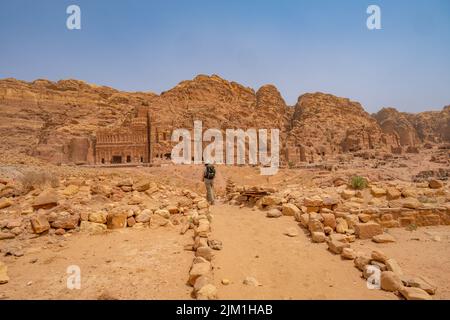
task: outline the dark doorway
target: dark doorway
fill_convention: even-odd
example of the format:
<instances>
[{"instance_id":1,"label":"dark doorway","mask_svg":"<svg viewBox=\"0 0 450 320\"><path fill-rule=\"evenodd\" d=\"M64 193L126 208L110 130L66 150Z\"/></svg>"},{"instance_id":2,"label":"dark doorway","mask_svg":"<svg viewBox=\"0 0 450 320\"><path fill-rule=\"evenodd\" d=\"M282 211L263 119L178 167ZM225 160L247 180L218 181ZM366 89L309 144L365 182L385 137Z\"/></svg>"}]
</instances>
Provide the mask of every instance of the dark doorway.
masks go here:
<instances>
[{"instance_id":1,"label":"dark doorway","mask_svg":"<svg viewBox=\"0 0 450 320\"><path fill-rule=\"evenodd\" d=\"M103 157L101 160L102 165L103 164L105 163L105 159Z\"/></svg>"},{"instance_id":2,"label":"dark doorway","mask_svg":"<svg viewBox=\"0 0 450 320\"><path fill-rule=\"evenodd\" d=\"M141 163L144 162L143 157L140 157L140 161Z\"/></svg>"},{"instance_id":3,"label":"dark doorway","mask_svg":"<svg viewBox=\"0 0 450 320\"><path fill-rule=\"evenodd\" d=\"M128 155L126 160L128 164L129 163L131 162L131 156Z\"/></svg>"},{"instance_id":4,"label":"dark doorway","mask_svg":"<svg viewBox=\"0 0 450 320\"><path fill-rule=\"evenodd\" d=\"M113 164L122 163L122 156L112 156L112 162Z\"/></svg>"}]
</instances>

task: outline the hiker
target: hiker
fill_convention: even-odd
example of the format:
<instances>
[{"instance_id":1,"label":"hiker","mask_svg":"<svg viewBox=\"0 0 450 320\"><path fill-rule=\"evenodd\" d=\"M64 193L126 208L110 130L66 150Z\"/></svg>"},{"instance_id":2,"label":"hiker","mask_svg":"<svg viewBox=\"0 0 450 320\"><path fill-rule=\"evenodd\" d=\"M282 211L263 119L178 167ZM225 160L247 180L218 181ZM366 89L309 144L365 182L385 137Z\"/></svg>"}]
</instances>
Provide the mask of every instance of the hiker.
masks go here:
<instances>
[{"instance_id":1,"label":"hiker","mask_svg":"<svg viewBox=\"0 0 450 320\"><path fill-rule=\"evenodd\" d=\"M205 168L203 176L203 180L205 183L207 194L207 201L212 205L214 205L215 199L214 194L213 183L215 175L215 170L214 165L207 163L205 163Z\"/></svg>"}]
</instances>

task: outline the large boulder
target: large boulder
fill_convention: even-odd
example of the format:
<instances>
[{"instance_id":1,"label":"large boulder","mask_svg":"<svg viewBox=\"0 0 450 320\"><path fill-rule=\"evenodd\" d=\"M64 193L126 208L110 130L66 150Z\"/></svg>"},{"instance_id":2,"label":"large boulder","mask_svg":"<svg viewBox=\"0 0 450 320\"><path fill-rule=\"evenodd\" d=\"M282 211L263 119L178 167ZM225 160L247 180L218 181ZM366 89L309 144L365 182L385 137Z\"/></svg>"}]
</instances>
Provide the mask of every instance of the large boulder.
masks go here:
<instances>
[{"instance_id":1,"label":"large boulder","mask_svg":"<svg viewBox=\"0 0 450 320\"><path fill-rule=\"evenodd\" d=\"M403 297L407 300L432 300L431 296L426 292L423 290L419 288L411 287L402 287L399 291Z\"/></svg>"},{"instance_id":2,"label":"large boulder","mask_svg":"<svg viewBox=\"0 0 450 320\"><path fill-rule=\"evenodd\" d=\"M56 229L75 229L78 225L80 220L80 216L78 214L72 215L70 213L64 212L60 214L59 215L56 220L51 223L51 226Z\"/></svg>"},{"instance_id":3,"label":"large boulder","mask_svg":"<svg viewBox=\"0 0 450 320\"><path fill-rule=\"evenodd\" d=\"M329 241L328 242L328 250L336 254L340 254L342 253L344 248L350 248L350 244L343 242L335 240L331 240Z\"/></svg>"}]
</instances>

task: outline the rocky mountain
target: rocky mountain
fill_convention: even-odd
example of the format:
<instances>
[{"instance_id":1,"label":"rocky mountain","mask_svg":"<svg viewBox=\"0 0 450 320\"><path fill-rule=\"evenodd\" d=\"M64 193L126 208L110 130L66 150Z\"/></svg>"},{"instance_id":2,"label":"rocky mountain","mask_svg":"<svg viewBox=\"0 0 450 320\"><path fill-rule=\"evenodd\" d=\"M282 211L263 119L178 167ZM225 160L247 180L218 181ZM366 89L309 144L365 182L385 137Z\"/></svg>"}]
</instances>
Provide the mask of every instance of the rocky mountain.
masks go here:
<instances>
[{"instance_id":1,"label":"rocky mountain","mask_svg":"<svg viewBox=\"0 0 450 320\"><path fill-rule=\"evenodd\" d=\"M329 94L319 93L313 93L300 96L297 103L294 108L294 112L291 122L291 127L288 140L291 145L300 145L301 149L304 154L304 161L315 161L318 157L324 157L328 155L372 149L387 149L393 141L388 134L384 134L374 118L369 115L358 102L353 102L346 98L340 98Z\"/></svg>"},{"instance_id":2,"label":"rocky mountain","mask_svg":"<svg viewBox=\"0 0 450 320\"><path fill-rule=\"evenodd\" d=\"M428 111L416 114L400 112L393 108L384 108L377 113L373 115L384 132L394 134L397 136L398 140L402 146L414 146L423 143L446 143L450 142L450 106L446 106L442 111Z\"/></svg>"},{"instance_id":3,"label":"rocky mountain","mask_svg":"<svg viewBox=\"0 0 450 320\"><path fill-rule=\"evenodd\" d=\"M450 107L446 107L442 112L426 112L416 115L399 113L394 109L384 109L372 118L359 103L322 93L303 94L294 107L287 106L276 87L272 85L265 85L257 90L215 76L200 75L191 80L183 81L173 88L160 94L137 92L122 92L109 87L92 85L78 80L63 80L56 82L45 80L26 82L13 79L0 80L0 153L31 156L55 163L69 163L74 161L75 155L82 152L90 154L95 142L95 132L99 129L127 123L135 114L137 108L144 107L149 109L154 123L175 128L192 128L194 120L202 120L204 128L243 128L280 128L284 152L290 148L301 148L311 157L303 161L313 161L317 158L335 154L371 149L389 150L400 145L411 145L424 141L450 141L450 130L449 121Z\"/></svg>"},{"instance_id":4,"label":"rocky mountain","mask_svg":"<svg viewBox=\"0 0 450 320\"><path fill-rule=\"evenodd\" d=\"M72 152L81 144L91 144L94 132L100 128L115 124L122 121L133 112L135 106L147 103L156 95L145 93L124 93L111 88L94 86L81 81L73 80L65 80L54 82L43 80L37 80L29 83L12 79L0 80L0 133L1 139L0 152L31 155L56 163L63 163L68 161Z\"/></svg>"},{"instance_id":5,"label":"rocky mountain","mask_svg":"<svg viewBox=\"0 0 450 320\"><path fill-rule=\"evenodd\" d=\"M429 111L416 114L405 114L406 118L410 121L416 130L418 137L424 142L431 142L440 143L444 142L449 143L450 141L450 106L445 106L442 111Z\"/></svg>"}]
</instances>

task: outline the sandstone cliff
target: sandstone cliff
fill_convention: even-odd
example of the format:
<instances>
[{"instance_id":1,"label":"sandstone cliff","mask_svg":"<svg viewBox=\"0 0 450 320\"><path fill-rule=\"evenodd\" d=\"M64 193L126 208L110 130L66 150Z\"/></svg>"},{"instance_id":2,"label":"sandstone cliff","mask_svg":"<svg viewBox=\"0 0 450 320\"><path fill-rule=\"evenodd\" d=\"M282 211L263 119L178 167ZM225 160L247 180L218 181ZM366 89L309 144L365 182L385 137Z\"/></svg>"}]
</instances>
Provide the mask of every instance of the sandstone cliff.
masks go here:
<instances>
[{"instance_id":1,"label":"sandstone cliff","mask_svg":"<svg viewBox=\"0 0 450 320\"><path fill-rule=\"evenodd\" d=\"M156 95L144 93L124 93L111 88L94 86L81 81L73 80L63 80L55 83L47 80L39 80L29 83L12 79L0 80L0 133L1 139L0 152L32 155L54 163L79 162L88 161L88 155L94 133L97 129L118 123L131 115L135 106L147 103Z\"/></svg>"}]
</instances>

